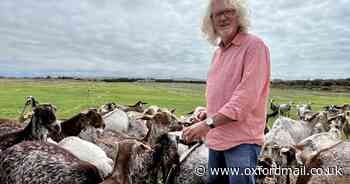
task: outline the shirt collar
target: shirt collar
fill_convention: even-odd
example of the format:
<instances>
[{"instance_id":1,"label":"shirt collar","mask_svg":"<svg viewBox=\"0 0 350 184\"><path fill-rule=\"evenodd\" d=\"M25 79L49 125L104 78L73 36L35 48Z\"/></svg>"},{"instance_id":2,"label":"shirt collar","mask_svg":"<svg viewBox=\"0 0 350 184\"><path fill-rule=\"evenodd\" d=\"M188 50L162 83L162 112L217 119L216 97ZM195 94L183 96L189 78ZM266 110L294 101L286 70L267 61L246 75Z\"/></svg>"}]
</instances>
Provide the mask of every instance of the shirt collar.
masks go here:
<instances>
[{"instance_id":1,"label":"shirt collar","mask_svg":"<svg viewBox=\"0 0 350 184\"><path fill-rule=\"evenodd\" d=\"M220 40L219 46L220 48L225 49L229 48L232 45L237 46L237 47L241 45L244 40L244 34L246 33L244 33L240 31L241 32L238 32L236 36L234 38L229 44L224 47L223 44L222 40L221 42Z\"/></svg>"}]
</instances>

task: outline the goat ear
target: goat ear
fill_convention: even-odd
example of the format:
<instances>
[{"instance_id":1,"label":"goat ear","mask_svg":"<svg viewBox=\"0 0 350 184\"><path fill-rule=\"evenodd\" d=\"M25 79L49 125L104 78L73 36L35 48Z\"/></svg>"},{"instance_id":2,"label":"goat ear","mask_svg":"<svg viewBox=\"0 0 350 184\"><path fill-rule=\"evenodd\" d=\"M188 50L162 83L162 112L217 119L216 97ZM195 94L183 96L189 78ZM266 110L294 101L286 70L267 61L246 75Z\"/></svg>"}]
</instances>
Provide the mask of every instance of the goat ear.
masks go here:
<instances>
[{"instance_id":1,"label":"goat ear","mask_svg":"<svg viewBox=\"0 0 350 184\"><path fill-rule=\"evenodd\" d=\"M146 127L148 128L149 131L152 127L152 123L149 121L147 121L146 123Z\"/></svg>"},{"instance_id":2,"label":"goat ear","mask_svg":"<svg viewBox=\"0 0 350 184\"><path fill-rule=\"evenodd\" d=\"M21 114L18 119L19 122L22 123L25 121L24 115L22 114Z\"/></svg>"},{"instance_id":3,"label":"goat ear","mask_svg":"<svg viewBox=\"0 0 350 184\"><path fill-rule=\"evenodd\" d=\"M334 120L339 116L337 115L338 116L334 116L327 118L327 122L330 122Z\"/></svg>"},{"instance_id":4,"label":"goat ear","mask_svg":"<svg viewBox=\"0 0 350 184\"><path fill-rule=\"evenodd\" d=\"M296 150L295 148L291 146L292 147L285 147L280 150L280 154L282 155L282 154L286 156L287 160L287 163L289 163L296 159Z\"/></svg>"},{"instance_id":5,"label":"goat ear","mask_svg":"<svg viewBox=\"0 0 350 184\"><path fill-rule=\"evenodd\" d=\"M90 112L93 111L97 113L98 109L97 111L97 108L89 108L88 111L88 113L92 113Z\"/></svg>"},{"instance_id":6,"label":"goat ear","mask_svg":"<svg viewBox=\"0 0 350 184\"><path fill-rule=\"evenodd\" d=\"M187 113L187 115L190 115L194 113L194 111L190 111L192 112Z\"/></svg>"},{"instance_id":7,"label":"goat ear","mask_svg":"<svg viewBox=\"0 0 350 184\"><path fill-rule=\"evenodd\" d=\"M143 115L143 116L136 119L147 120L151 120L155 117L154 116L146 115Z\"/></svg>"},{"instance_id":8,"label":"goat ear","mask_svg":"<svg viewBox=\"0 0 350 184\"><path fill-rule=\"evenodd\" d=\"M173 109L169 111L172 112L170 113L174 114L176 110L176 108Z\"/></svg>"},{"instance_id":9,"label":"goat ear","mask_svg":"<svg viewBox=\"0 0 350 184\"><path fill-rule=\"evenodd\" d=\"M306 147L302 144L297 144L295 145L291 145L291 148L296 151L300 151L304 150L304 147Z\"/></svg>"},{"instance_id":10,"label":"goat ear","mask_svg":"<svg viewBox=\"0 0 350 184\"><path fill-rule=\"evenodd\" d=\"M350 118L350 111L346 111L345 113L345 117L348 118Z\"/></svg>"},{"instance_id":11,"label":"goat ear","mask_svg":"<svg viewBox=\"0 0 350 184\"><path fill-rule=\"evenodd\" d=\"M319 112L312 114L311 116L305 117L305 120L307 121L311 121L318 116L316 115L319 115Z\"/></svg>"},{"instance_id":12,"label":"goat ear","mask_svg":"<svg viewBox=\"0 0 350 184\"><path fill-rule=\"evenodd\" d=\"M295 158L298 163L299 164L303 165L304 164L303 161L305 158L303 158L301 154L304 148L304 146L302 145L298 145L298 144L296 145L292 145L291 147L293 150L295 154Z\"/></svg>"}]
</instances>

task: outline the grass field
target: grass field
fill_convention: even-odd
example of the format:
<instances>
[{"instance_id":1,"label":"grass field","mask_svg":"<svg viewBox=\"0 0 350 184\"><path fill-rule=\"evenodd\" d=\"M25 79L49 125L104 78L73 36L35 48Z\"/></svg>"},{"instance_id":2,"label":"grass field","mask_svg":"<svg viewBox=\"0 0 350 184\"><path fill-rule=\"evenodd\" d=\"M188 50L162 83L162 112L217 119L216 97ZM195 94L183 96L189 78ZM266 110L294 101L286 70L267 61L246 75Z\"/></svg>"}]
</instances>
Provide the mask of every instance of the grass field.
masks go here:
<instances>
[{"instance_id":1,"label":"grass field","mask_svg":"<svg viewBox=\"0 0 350 184\"><path fill-rule=\"evenodd\" d=\"M145 101L151 105L157 105L163 107L168 107L169 109L176 108L177 115L182 115L190 111L197 106L205 106L205 101L204 96L205 86L201 84L175 83L118 83L120 82L112 83L87 81L59 80L54 79L50 80L2 79L0 79L0 118L17 118L23 106L25 97L30 95L34 96L41 102L50 102L58 107L58 119L67 118L85 109L92 107L98 107L103 104L109 102L115 102L119 104L133 104L139 100ZM332 104L350 104L350 93L341 93L331 92L294 89L271 89L270 98L274 98L277 103L287 103L292 100L295 104L312 102L313 111L318 111L324 106ZM295 107L291 113L292 117L296 116Z\"/></svg>"}]
</instances>

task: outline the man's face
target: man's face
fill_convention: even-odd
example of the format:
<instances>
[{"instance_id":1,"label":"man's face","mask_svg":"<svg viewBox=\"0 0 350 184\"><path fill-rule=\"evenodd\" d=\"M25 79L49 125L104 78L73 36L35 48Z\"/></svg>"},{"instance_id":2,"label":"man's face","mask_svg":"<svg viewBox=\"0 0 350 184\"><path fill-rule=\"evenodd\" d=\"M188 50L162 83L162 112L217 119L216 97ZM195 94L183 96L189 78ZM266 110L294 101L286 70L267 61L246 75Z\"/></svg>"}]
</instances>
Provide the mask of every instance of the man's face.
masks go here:
<instances>
[{"instance_id":1,"label":"man's face","mask_svg":"<svg viewBox=\"0 0 350 184\"><path fill-rule=\"evenodd\" d=\"M224 42L229 41L230 41L235 34L237 30L238 26L238 24L236 12L234 9L230 8L226 5L225 0L214 0L212 6L212 13L211 17L214 25L215 30Z\"/></svg>"}]
</instances>

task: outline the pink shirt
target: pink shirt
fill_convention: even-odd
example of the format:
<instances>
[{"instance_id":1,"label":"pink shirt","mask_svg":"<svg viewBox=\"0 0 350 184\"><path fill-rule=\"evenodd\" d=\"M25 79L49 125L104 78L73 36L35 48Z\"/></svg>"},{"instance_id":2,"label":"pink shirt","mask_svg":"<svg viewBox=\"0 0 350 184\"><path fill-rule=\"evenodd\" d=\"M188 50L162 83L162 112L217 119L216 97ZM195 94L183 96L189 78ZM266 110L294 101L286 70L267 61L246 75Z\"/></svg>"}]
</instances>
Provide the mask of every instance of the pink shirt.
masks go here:
<instances>
[{"instance_id":1,"label":"pink shirt","mask_svg":"<svg viewBox=\"0 0 350 184\"><path fill-rule=\"evenodd\" d=\"M212 63L209 70L206 89L207 105L207 111L209 118L218 113L225 115L231 119L236 120L210 130L206 137L209 148L216 150L226 150L244 143L249 144L257 144L262 145L264 141L264 132L267 109L267 100L269 92L270 74L270 57L268 48L261 39L253 35L246 33L238 33L230 45L224 48L220 47L215 52Z\"/></svg>"}]
</instances>

